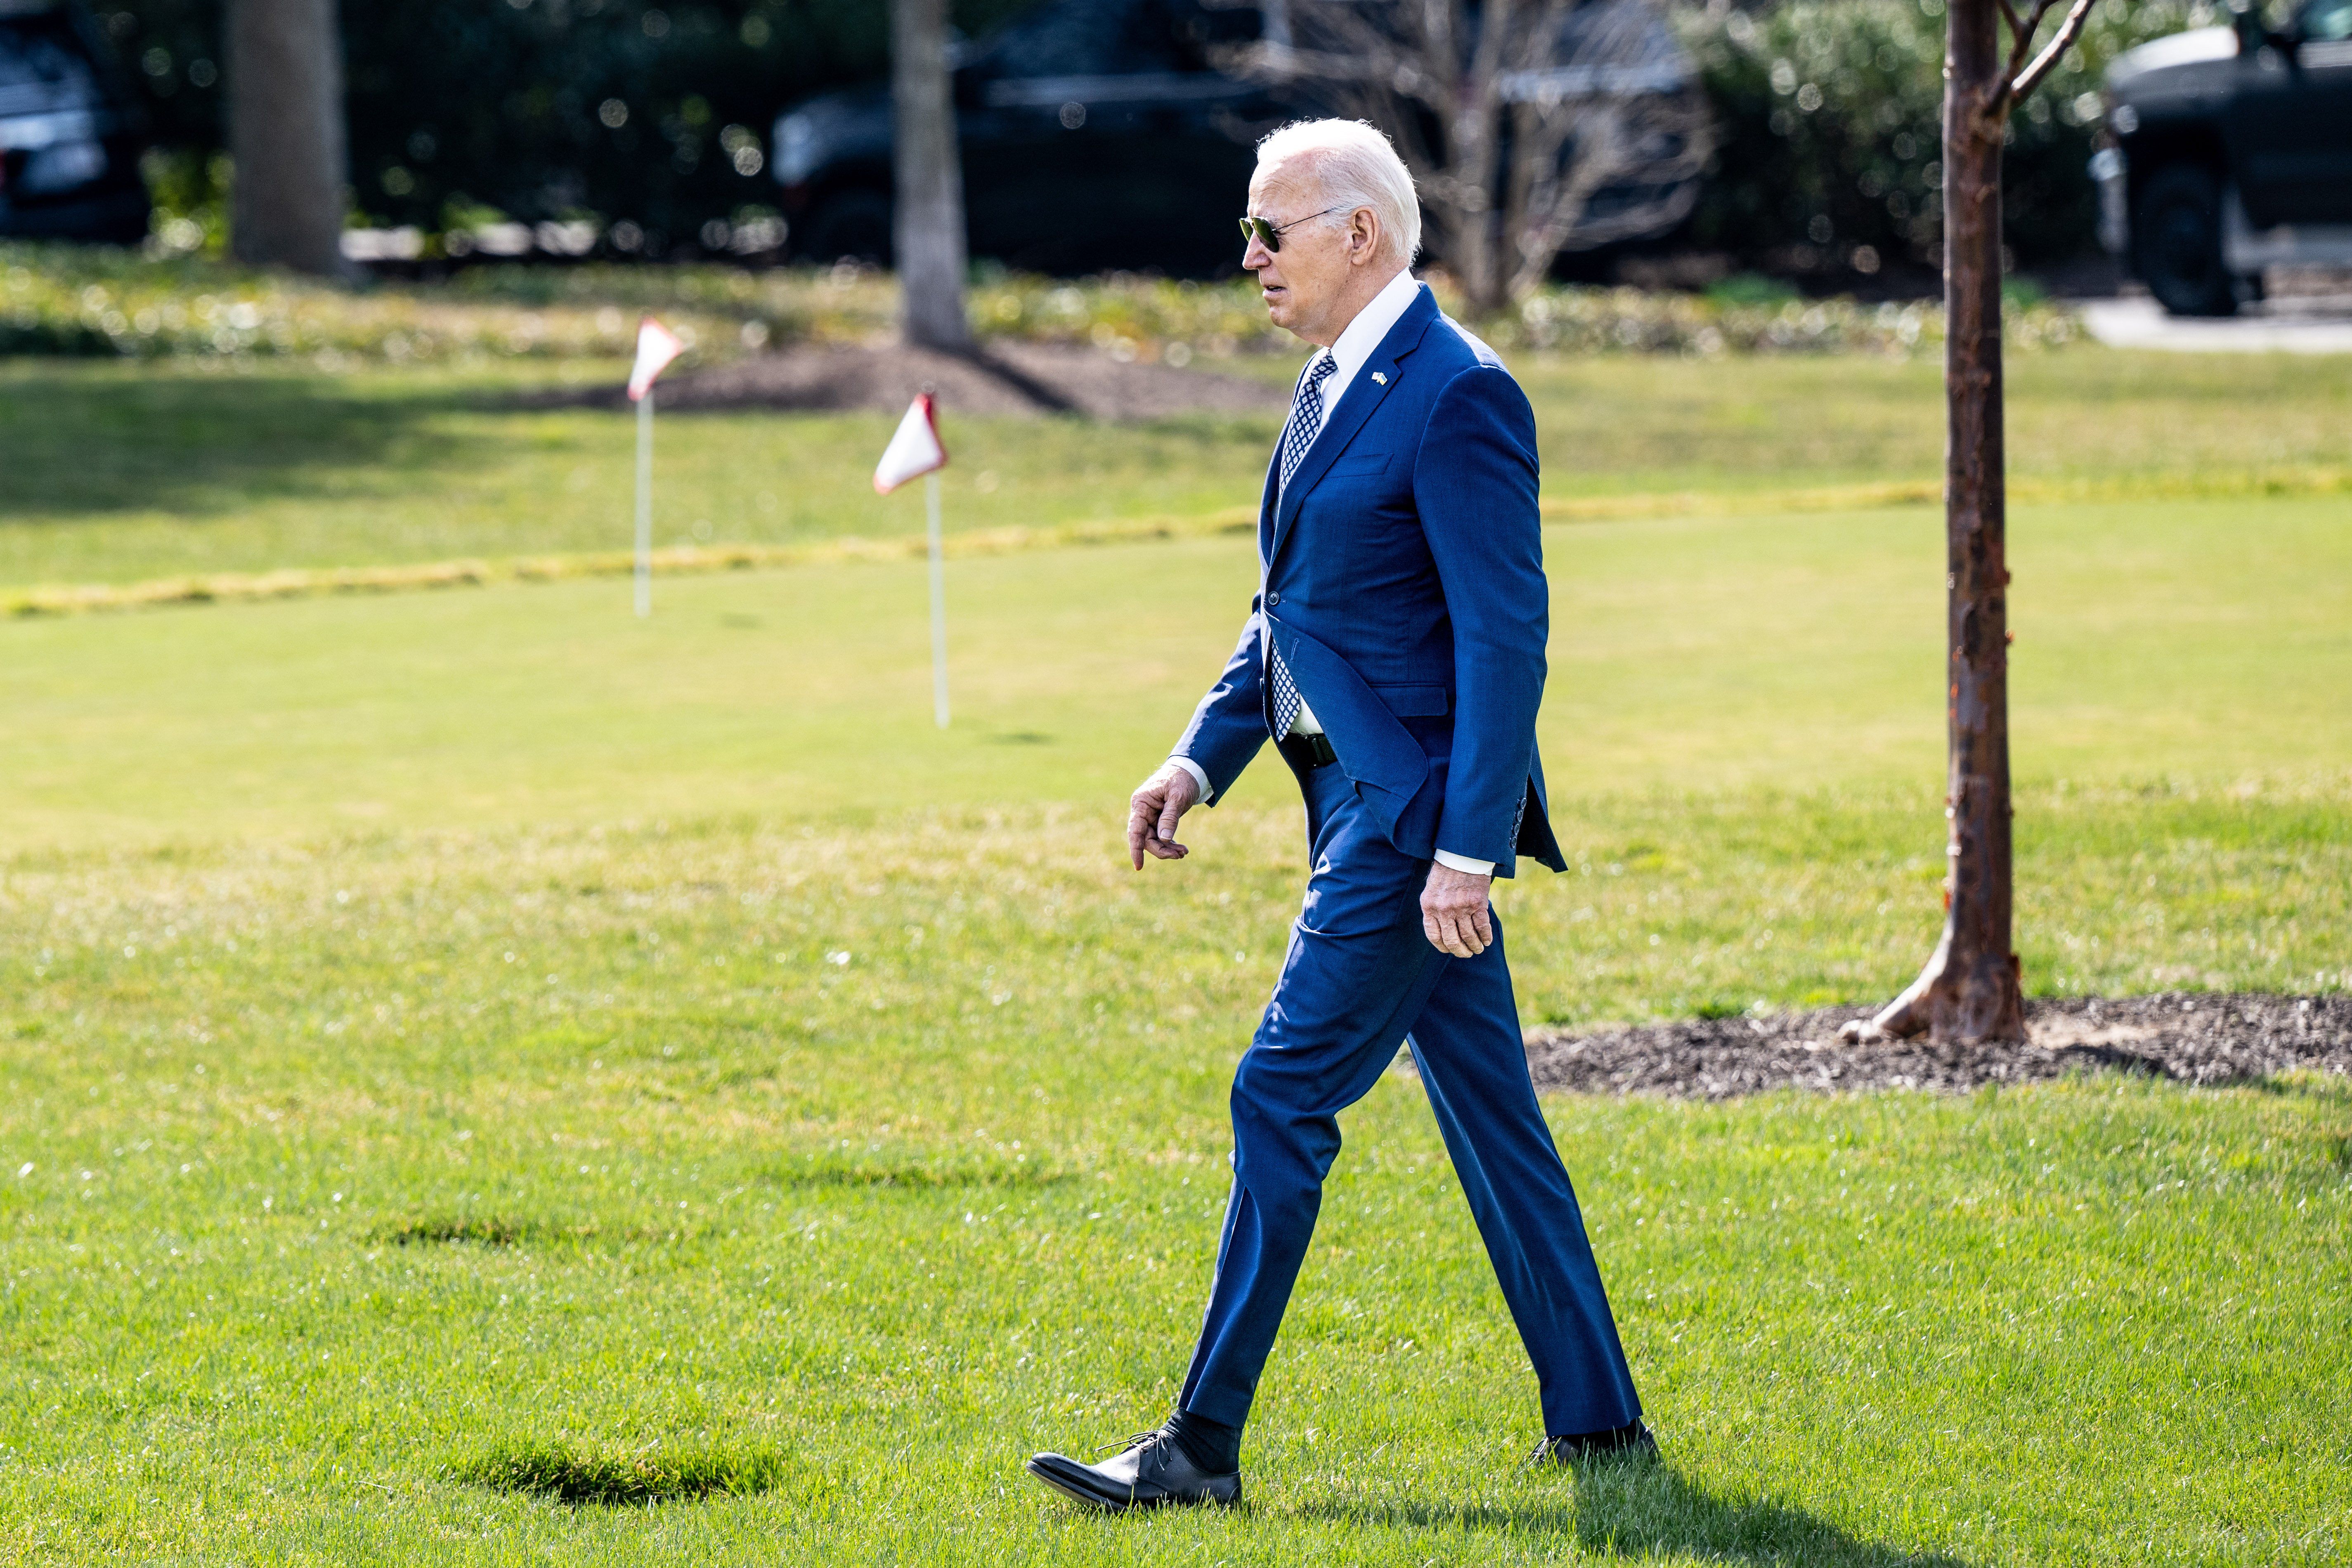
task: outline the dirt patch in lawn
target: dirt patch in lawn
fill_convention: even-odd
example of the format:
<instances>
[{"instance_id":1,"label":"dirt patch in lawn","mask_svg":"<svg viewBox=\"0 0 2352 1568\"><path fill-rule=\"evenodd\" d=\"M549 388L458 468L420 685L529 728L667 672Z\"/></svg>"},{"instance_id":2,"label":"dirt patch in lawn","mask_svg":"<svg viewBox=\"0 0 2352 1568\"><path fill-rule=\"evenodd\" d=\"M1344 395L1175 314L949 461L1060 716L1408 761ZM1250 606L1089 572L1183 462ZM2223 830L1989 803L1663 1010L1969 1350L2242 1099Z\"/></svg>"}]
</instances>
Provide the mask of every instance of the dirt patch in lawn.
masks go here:
<instances>
[{"instance_id":1,"label":"dirt patch in lawn","mask_svg":"<svg viewBox=\"0 0 2352 1568\"><path fill-rule=\"evenodd\" d=\"M2027 1002L2029 1043L1942 1047L1914 1040L1870 1045L1840 1042L1837 1029L1865 1011L1851 1007L1760 1016L1707 1019L1596 1031L1534 1030L1526 1038L1531 1071L1538 1089L1723 1099L1786 1088L1830 1090L1909 1089L1965 1092L1990 1083L2021 1083L2097 1068L2119 1069L2200 1085L2247 1081L2297 1068L2352 1073L2352 995L2170 994L2111 999L2073 998Z\"/></svg>"},{"instance_id":2,"label":"dirt patch in lawn","mask_svg":"<svg viewBox=\"0 0 2352 1568\"><path fill-rule=\"evenodd\" d=\"M1281 414L1289 403L1287 387L1205 369L1122 360L1091 348L1067 344L999 342L963 356L901 346L806 345L665 379L657 388L663 409L766 409L902 412L919 390L933 389L942 414L998 416L1063 414L1106 421L1142 421L1202 412ZM618 388L541 395L537 405L622 405L625 400Z\"/></svg>"}]
</instances>

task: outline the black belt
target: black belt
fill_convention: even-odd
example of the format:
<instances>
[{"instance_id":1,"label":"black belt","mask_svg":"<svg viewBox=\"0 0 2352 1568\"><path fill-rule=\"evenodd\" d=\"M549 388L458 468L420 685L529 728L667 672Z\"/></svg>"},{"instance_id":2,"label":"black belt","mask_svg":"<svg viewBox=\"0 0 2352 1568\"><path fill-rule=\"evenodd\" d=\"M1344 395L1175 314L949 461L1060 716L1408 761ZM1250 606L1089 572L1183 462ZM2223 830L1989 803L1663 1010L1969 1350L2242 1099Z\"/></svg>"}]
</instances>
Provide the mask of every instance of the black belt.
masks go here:
<instances>
[{"instance_id":1,"label":"black belt","mask_svg":"<svg viewBox=\"0 0 2352 1568\"><path fill-rule=\"evenodd\" d=\"M1282 754L1300 772L1311 771L1337 762L1337 754L1325 733L1304 734L1295 731L1277 743Z\"/></svg>"}]
</instances>

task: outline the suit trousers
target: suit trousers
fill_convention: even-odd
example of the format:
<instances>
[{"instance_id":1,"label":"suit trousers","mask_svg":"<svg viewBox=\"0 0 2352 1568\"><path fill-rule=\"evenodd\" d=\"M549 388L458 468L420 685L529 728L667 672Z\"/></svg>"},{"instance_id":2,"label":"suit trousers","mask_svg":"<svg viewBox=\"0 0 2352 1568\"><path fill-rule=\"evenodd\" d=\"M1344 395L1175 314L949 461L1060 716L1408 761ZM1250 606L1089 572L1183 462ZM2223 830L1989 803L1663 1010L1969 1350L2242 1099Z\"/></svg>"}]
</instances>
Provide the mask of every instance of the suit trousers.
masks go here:
<instances>
[{"instance_id":1,"label":"suit trousers","mask_svg":"<svg viewBox=\"0 0 2352 1568\"><path fill-rule=\"evenodd\" d=\"M1371 1089L1403 1042L1410 1049L1538 1381L1546 1432L1569 1436L1622 1426L1639 1417L1640 1405L1572 1187L1543 1117L1528 1070L1498 920L1494 944L1472 960L1449 956L1426 941L1418 902L1431 862L1406 857L1391 846L1339 764L1304 772L1312 871L1276 988L1231 1090L1234 1174L1209 1304L1179 1401L1181 1409L1237 1427L1244 1423L1317 1221L1323 1181L1341 1144L1337 1115Z\"/></svg>"}]
</instances>

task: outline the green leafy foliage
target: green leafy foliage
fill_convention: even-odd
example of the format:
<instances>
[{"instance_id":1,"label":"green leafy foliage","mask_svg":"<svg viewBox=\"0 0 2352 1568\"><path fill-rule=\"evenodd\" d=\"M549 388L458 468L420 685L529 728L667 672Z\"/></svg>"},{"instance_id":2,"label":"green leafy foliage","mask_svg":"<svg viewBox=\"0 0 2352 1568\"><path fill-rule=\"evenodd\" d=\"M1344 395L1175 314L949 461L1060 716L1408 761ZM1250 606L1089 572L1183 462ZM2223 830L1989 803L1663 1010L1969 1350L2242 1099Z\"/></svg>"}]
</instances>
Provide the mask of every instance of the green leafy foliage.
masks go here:
<instances>
[{"instance_id":1,"label":"green leafy foliage","mask_svg":"<svg viewBox=\"0 0 2352 1568\"><path fill-rule=\"evenodd\" d=\"M856 268L752 270L721 266L499 267L467 269L447 283L350 289L191 256L152 259L121 250L0 245L0 353L79 357L184 357L238 361L304 358L329 371L376 363L607 359L629 353L640 311L657 310L692 346L687 368L801 342L862 342L895 332L898 298L893 279ZM1478 327L1498 348L1696 355L1858 351L1895 355L1935 352L1941 343L1941 310L1927 303L1859 305L1849 300L1805 301L1790 291L1735 283L1702 296L1549 285ZM967 297L970 316L981 336L1088 344L1118 357L1186 365L1247 353L1286 353L1296 341L1269 324L1253 284L1172 280L1121 274L1069 281L982 268ZM2003 326L2014 348L2058 346L2081 335L2072 312L2048 305L2015 310ZM1462 302L1439 274L1440 300L1458 312Z\"/></svg>"},{"instance_id":2,"label":"green leafy foliage","mask_svg":"<svg viewBox=\"0 0 2352 1568\"><path fill-rule=\"evenodd\" d=\"M349 366L362 359L382 363L625 357L634 345L637 309L657 304L688 341L726 356L802 327L788 295L760 288L752 274L727 269L599 268L604 287L575 288L577 302L530 304L525 293L509 303L490 291L445 289L350 290L287 274L248 269L195 256L154 258L101 247L0 245L0 354L145 358L184 357L226 361L299 357L324 369Z\"/></svg>"},{"instance_id":3,"label":"green leafy foliage","mask_svg":"<svg viewBox=\"0 0 2352 1568\"><path fill-rule=\"evenodd\" d=\"M355 211L368 221L439 228L454 215L485 209L529 222L593 215L639 225L648 255L692 246L703 223L777 198L760 161L735 157L744 145L763 151L773 115L793 98L887 71L887 7L863 0L700 0L666 5L639 0L520 0L452 5L435 0L381 0L341 9L351 166ZM226 86L221 62L224 0L97 0L94 7L141 89L168 162L159 195L214 221L229 167L211 156L226 145ZM1019 0L962 0L952 11L966 31L985 30Z\"/></svg>"},{"instance_id":4,"label":"green leafy foliage","mask_svg":"<svg viewBox=\"0 0 2352 1568\"><path fill-rule=\"evenodd\" d=\"M1946 0L1787 0L1757 11L1728 7L1687 12L1684 28L1717 116L1718 154L1690 231L1699 243L1791 270L1852 274L1902 263L1935 266L1941 235L1941 109ZM2076 256L2094 245L2096 197L2085 168L2094 148L2101 74L2113 56L2146 39L2211 22L2217 14L2205 0L2099 0L2081 42L2012 117L2004 174L2006 233L2019 264L2029 265Z\"/></svg>"},{"instance_id":5,"label":"green leafy foliage","mask_svg":"<svg viewBox=\"0 0 2352 1568\"><path fill-rule=\"evenodd\" d=\"M879 78L887 68L887 7L856 0L708 0L671 6L630 0L537 0L467 5L398 0L344 12L353 201L359 218L436 231L463 218L630 220L645 231L646 255L692 250L704 223L768 210L777 195L760 167L772 115L804 94ZM1702 244L1784 269L1838 271L1865 245L1885 266L1932 258L1938 221L1937 174L1943 0L1790 0L1768 8L1690 7L1682 16L1717 119L1720 153L1691 232ZM2008 172L2010 239L2024 265L2077 254L2093 244L2094 196L2085 171L2099 71L2121 47L2218 16L2209 0L2101 0L2082 44L2016 118ZM110 0L98 12L145 99L162 145L148 172L163 209L218 246L226 182L219 0ZM976 37L1020 8L1025 0L965 0L952 8L959 26Z\"/></svg>"}]
</instances>

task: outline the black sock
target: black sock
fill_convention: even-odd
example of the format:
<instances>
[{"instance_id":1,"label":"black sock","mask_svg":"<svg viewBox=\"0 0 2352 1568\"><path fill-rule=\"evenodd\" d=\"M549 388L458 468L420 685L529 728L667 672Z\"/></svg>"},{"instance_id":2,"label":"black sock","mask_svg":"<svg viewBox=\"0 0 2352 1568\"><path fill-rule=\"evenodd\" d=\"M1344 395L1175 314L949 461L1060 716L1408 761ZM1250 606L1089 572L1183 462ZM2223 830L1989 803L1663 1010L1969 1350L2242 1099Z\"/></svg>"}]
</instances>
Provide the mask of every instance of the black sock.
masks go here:
<instances>
[{"instance_id":1,"label":"black sock","mask_svg":"<svg viewBox=\"0 0 2352 1568\"><path fill-rule=\"evenodd\" d=\"M1221 1423L1179 1407L1171 1415L1165 1428L1187 1458L1202 1471L1211 1475L1225 1475L1237 1472L1242 1427Z\"/></svg>"}]
</instances>

